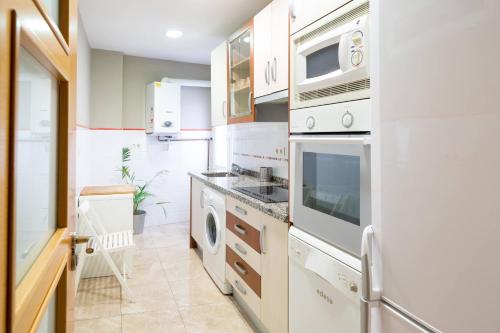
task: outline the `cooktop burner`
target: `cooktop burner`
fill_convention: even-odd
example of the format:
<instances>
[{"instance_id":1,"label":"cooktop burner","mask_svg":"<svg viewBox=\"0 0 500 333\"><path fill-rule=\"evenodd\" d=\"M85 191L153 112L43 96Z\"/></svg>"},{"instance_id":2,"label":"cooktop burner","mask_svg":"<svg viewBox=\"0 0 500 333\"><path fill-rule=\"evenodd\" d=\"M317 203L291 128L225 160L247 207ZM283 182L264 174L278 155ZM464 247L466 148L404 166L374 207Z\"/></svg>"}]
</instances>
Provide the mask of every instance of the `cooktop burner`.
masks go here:
<instances>
[{"instance_id":1,"label":"cooktop burner","mask_svg":"<svg viewBox=\"0 0 500 333\"><path fill-rule=\"evenodd\" d=\"M281 186L275 185L277 186L268 186L246 187L236 187L232 189L242 193L259 200L265 203L271 203L288 202L288 189Z\"/></svg>"}]
</instances>

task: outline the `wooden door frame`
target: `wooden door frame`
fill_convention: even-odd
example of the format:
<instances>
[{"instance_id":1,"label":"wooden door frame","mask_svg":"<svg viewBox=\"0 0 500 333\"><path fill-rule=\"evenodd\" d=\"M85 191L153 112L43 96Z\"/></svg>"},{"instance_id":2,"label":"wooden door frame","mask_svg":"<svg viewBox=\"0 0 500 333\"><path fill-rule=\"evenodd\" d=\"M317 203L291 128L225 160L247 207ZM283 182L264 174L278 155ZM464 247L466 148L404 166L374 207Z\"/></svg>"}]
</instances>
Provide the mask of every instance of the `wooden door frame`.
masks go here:
<instances>
[{"instance_id":1,"label":"wooden door frame","mask_svg":"<svg viewBox=\"0 0 500 333\"><path fill-rule=\"evenodd\" d=\"M0 261L0 332L26 332L35 330L42 319L52 295L57 299L57 332L73 332L73 298L65 295L74 295L73 274L70 269L70 246L69 233L73 231L76 219L75 204L75 146L76 124L76 63L77 41L77 0L60 0L60 9L59 26L54 23L39 0L8 0L0 3L0 159ZM15 253L14 178L15 113L17 106L17 83L19 63L19 51L21 46L25 48L59 80L57 152L57 229L21 283L17 287L15 280ZM47 274L46 267L51 267L52 274ZM25 280L31 280L29 287Z\"/></svg>"}]
</instances>

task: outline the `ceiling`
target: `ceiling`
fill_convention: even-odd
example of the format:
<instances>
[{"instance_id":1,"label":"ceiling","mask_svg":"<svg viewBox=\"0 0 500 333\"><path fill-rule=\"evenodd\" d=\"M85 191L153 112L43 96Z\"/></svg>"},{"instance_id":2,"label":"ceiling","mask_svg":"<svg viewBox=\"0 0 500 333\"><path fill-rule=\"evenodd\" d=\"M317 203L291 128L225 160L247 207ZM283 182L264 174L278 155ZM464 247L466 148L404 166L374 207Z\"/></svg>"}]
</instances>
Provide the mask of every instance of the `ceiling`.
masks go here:
<instances>
[{"instance_id":1,"label":"ceiling","mask_svg":"<svg viewBox=\"0 0 500 333\"><path fill-rule=\"evenodd\" d=\"M195 63L210 64L210 51L213 49L269 3L272 0L119 0L81 0L78 6L91 48L118 51L130 55ZM170 39L165 36L166 31L171 29L182 30L183 36L177 39Z\"/></svg>"}]
</instances>

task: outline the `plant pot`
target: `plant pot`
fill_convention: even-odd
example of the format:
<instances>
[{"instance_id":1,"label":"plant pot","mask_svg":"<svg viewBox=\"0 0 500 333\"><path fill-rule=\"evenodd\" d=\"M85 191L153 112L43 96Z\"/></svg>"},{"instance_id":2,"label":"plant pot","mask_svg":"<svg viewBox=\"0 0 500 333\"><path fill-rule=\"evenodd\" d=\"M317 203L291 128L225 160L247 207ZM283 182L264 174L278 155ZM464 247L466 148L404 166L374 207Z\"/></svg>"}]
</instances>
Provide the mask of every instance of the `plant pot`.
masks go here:
<instances>
[{"instance_id":1,"label":"plant pot","mask_svg":"<svg viewBox=\"0 0 500 333\"><path fill-rule=\"evenodd\" d=\"M136 210L135 212L134 210L133 221L133 231L134 235L142 234L144 230L146 211L142 210Z\"/></svg>"}]
</instances>

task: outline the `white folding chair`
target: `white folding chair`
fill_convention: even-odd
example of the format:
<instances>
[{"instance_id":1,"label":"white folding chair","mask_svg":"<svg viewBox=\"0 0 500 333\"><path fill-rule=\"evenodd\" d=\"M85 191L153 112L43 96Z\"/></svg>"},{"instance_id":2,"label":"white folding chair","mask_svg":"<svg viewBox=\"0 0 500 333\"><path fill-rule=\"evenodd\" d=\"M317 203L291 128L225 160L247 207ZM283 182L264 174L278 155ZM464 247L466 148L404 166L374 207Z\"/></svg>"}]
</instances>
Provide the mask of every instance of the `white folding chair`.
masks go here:
<instances>
[{"instance_id":1,"label":"white folding chair","mask_svg":"<svg viewBox=\"0 0 500 333\"><path fill-rule=\"evenodd\" d=\"M126 270L127 270L125 257L129 254L131 249L135 247L132 230L128 230L116 232L108 233L102 224L99 217L90 205L88 201L83 201L78 208L79 220L82 225L90 234L90 240L86 247L79 250L79 262L76 273L76 290L78 286L87 257L98 255L102 255L105 261L121 285L130 300L134 299L133 294L128 285L126 279ZM123 274L121 274L117 266L110 253L119 253L122 257L122 270ZM87 249L93 249L88 252Z\"/></svg>"}]
</instances>

